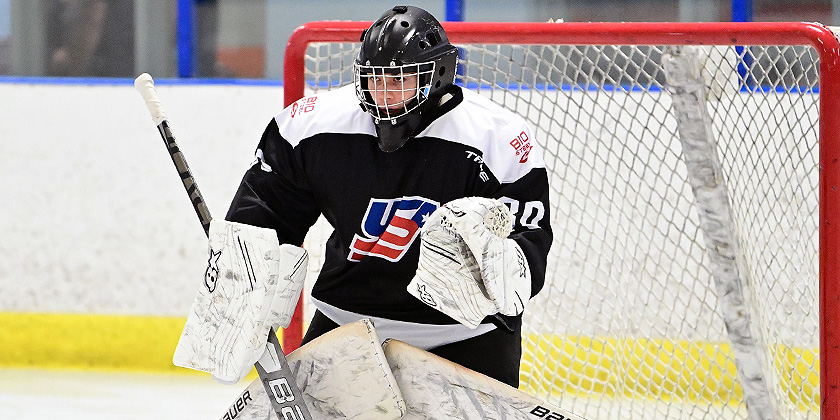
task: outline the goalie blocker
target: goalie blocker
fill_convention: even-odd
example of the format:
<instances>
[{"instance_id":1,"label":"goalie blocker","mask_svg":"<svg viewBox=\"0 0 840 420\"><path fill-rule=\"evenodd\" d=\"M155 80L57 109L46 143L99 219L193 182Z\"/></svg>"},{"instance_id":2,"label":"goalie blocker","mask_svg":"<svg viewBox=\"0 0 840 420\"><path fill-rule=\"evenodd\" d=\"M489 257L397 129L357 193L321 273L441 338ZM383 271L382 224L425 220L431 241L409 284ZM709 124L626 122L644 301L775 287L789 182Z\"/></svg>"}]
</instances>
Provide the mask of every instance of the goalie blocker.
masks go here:
<instances>
[{"instance_id":1,"label":"goalie blocker","mask_svg":"<svg viewBox=\"0 0 840 420\"><path fill-rule=\"evenodd\" d=\"M246 376L265 350L270 329L274 326L287 327L300 295L306 273L308 256L303 248L287 244L280 245L275 230L220 220L210 222L208 264L203 282L192 306L173 358L174 365L212 373L212 377L221 383L235 383Z\"/></svg>"}]
</instances>

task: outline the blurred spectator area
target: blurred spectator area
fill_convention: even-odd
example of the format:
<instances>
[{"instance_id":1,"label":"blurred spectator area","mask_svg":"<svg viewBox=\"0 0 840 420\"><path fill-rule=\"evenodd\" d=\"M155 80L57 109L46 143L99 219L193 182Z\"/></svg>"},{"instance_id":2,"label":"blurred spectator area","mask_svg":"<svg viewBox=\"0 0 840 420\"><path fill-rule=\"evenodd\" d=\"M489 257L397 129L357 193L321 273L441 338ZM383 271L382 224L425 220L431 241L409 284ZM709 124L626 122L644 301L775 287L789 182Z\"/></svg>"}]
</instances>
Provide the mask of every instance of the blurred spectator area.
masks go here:
<instances>
[{"instance_id":1,"label":"blurred spectator area","mask_svg":"<svg viewBox=\"0 0 840 420\"><path fill-rule=\"evenodd\" d=\"M179 34L178 23L189 22L192 36L192 77L282 78L283 57L286 41L297 25L316 20L373 20L382 12L396 4L393 0L39 0L0 0L0 74L31 76L51 75L62 76L132 77L144 70L162 78L178 76ZM550 18L570 21L730 21L732 14L732 2L724 0L523 0L514 2L497 0L464 0L464 20L473 21L545 21ZM813 21L837 25L840 0L753 0L753 19L757 21ZM415 0L410 3L424 8L444 20L447 0ZM192 19L179 19L178 10L187 1L193 14Z\"/></svg>"},{"instance_id":2,"label":"blurred spectator area","mask_svg":"<svg viewBox=\"0 0 840 420\"><path fill-rule=\"evenodd\" d=\"M11 0L0 0L0 74L8 74L11 70L10 66L11 64L10 57L11 59L11 23L10 4Z\"/></svg>"}]
</instances>

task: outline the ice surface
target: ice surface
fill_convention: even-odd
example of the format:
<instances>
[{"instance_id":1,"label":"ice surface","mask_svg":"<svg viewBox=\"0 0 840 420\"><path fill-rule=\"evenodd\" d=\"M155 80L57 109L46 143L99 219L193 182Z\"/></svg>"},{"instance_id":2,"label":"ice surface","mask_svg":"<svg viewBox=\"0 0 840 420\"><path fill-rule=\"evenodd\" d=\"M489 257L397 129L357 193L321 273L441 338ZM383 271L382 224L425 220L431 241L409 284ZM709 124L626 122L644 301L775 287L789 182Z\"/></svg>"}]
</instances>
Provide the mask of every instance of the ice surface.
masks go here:
<instances>
[{"instance_id":1,"label":"ice surface","mask_svg":"<svg viewBox=\"0 0 840 420\"><path fill-rule=\"evenodd\" d=\"M138 419L179 420L213 420L221 418L228 406L247 385L248 380L229 386L216 383L207 375L148 373L124 373L22 369L0 369L0 419L7 420L39 419L130 420Z\"/></svg>"}]
</instances>

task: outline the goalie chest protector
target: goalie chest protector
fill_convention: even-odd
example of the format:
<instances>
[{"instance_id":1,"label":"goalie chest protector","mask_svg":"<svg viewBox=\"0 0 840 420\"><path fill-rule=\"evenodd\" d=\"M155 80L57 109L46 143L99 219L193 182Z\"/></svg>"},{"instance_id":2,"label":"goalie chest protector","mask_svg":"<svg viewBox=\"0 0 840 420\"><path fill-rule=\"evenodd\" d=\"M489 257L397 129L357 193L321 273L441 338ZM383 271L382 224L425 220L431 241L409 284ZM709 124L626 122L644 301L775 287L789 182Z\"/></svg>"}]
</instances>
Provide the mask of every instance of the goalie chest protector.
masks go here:
<instances>
[{"instance_id":1,"label":"goalie chest protector","mask_svg":"<svg viewBox=\"0 0 840 420\"><path fill-rule=\"evenodd\" d=\"M423 120L417 134L398 150L388 153L380 151L372 118L360 108L352 85L301 99L278 114L267 126L257 150L257 160L247 172L228 213L228 220L276 229L281 242L301 245L307 231L322 213L335 230L326 243L325 262L312 292L313 298L350 312L396 320L429 324L455 324L454 320L417 300L405 290L416 270L419 253L419 231L429 214L440 205L457 198L472 196L500 198L510 205L516 219L513 236L527 256L535 283L532 294L541 288L551 234L548 222L548 183L541 152L524 120L476 93L453 86L442 104Z\"/></svg>"}]
</instances>

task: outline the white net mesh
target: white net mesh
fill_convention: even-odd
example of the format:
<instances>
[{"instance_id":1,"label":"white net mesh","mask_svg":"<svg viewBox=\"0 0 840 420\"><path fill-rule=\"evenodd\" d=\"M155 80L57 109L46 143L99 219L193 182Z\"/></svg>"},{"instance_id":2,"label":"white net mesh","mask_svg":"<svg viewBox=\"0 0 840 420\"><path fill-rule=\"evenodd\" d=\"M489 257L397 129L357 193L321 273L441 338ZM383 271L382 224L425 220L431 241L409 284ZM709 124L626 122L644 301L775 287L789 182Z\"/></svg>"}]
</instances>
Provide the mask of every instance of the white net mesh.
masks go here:
<instances>
[{"instance_id":1,"label":"white net mesh","mask_svg":"<svg viewBox=\"0 0 840 420\"><path fill-rule=\"evenodd\" d=\"M748 418L730 341L726 330L692 189L689 184L671 101L660 60L665 48L656 46L463 45L457 84L476 90L526 118L544 149L551 187L551 221L556 236L550 252L546 286L526 309L521 388L561 407L593 419L665 419ZM708 112L725 182L749 282L744 295L777 419L819 419L818 302L818 56L811 48L766 46L726 47L706 47L701 51ZM352 83L352 63L358 44L311 44L306 61L307 94ZM310 234L311 267L317 271L328 229L322 219Z\"/></svg>"}]
</instances>

